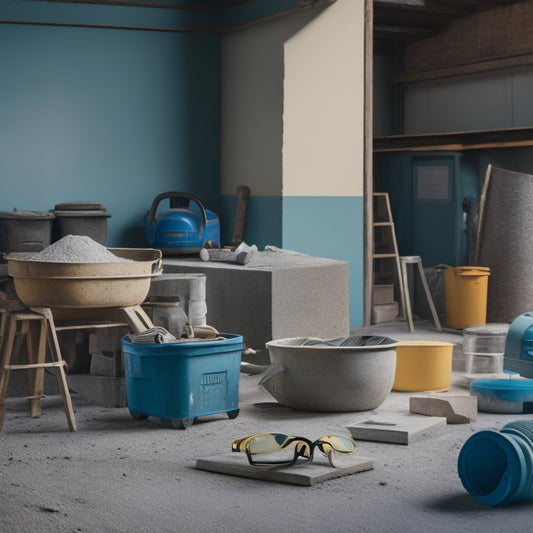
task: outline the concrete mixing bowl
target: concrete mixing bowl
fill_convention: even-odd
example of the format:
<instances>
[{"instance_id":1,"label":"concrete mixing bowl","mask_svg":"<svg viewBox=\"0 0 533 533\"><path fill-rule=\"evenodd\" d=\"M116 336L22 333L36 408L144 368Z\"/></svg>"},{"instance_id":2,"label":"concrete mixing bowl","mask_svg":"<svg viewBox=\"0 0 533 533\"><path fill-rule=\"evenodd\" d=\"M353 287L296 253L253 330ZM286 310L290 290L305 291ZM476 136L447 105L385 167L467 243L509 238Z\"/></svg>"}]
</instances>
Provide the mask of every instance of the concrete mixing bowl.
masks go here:
<instances>
[{"instance_id":1,"label":"concrete mixing bowl","mask_svg":"<svg viewBox=\"0 0 533 533\"><path fill-rule=\"evenodd\" d=\"M355 346L332 346L320 344L307 346L302 346L306 338L287 338L271 341L266 344L272 364L266 371L260 383L281 404L298 410L328 412L350 412L370 410L382 404L391 391L395 376L396 362L396 341L383 337L383 344Z\"/></svg>"},{"instance_id":2,"label":"concrete mixing bowl","mask_svg":"<svg viewBox=\"0 0 533 533\"><path fill-rule=\"evenodd\" d=\"M62 263L31 261L32 253L12 253L7 256L9 275L13 277L16 294L26 306L39 306L61 309L126 307L140 305L148 293L152 276L161 274L161 251L153 249L128 249L110 248L111 252L120 257L131 260L131 262L103 263Z\"/></svg>"}]
</instances>

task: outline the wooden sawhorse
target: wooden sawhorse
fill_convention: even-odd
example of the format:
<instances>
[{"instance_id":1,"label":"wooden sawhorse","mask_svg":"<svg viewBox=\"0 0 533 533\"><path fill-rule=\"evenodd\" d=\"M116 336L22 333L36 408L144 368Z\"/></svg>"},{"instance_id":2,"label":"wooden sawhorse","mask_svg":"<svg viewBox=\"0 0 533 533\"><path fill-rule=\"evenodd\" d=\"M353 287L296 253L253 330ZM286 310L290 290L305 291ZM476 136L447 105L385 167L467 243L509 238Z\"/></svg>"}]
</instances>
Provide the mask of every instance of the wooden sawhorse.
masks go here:
<instances>
[{"instance_id":1,"label":"wooden sawhorse","mask_svg":"<svg viewBox=\"0 0 533 533\"><path fill-rule=\"evenodd\" d=\"M56 370L59 387L62 397L69 427L72 432L77 430L71 399L66 379L65 362L62 358L51 310L47 308L35 307L27 311L14 312L10 314L7 322L5 339L3 345L3 351L0 382L0 430L2 429L5 411L5 402L9 380L10 372L17 370L28 370L29 406L30 416L37 417L42 414L41 403L43 392L44 368L52 368ZM22 343L25 338L28 360L28 364L16 364ZM47 346L51 355L51 361L46 363Z\"/></svg>"},{"instance_id":2,"label":"wooden sawhorse","mask_svg":"<svg viewBox=\"0 0 533 533\"><path fill-rule=\"evenodd\" d=\"M28 310L9 313L9 318L3 312L0 325L6 332L3 344L0 383L0 432L3 425L5 410L5 404L10 372L16 370L28 370L29 406L30 416L38 417L42 414L41 401L43 397L45 368L55 368L62 397L69 427L72 432L77 430L71 399L66 378L66 363L62 357L56 330L101 327L109 326L113 323L94 323L86 324L80 323L68 326L56 327L51 309L44 307L32 307ZM115 321L125 321L132 331L137 333L153 327L152 322L140 306L115 308L102 312L106 318L110 318ZM16 364L16 361L25 338L28 357L28 364ZM51 362L46 362L47 346L51 355Z\"/></svg>"}]
</instances>

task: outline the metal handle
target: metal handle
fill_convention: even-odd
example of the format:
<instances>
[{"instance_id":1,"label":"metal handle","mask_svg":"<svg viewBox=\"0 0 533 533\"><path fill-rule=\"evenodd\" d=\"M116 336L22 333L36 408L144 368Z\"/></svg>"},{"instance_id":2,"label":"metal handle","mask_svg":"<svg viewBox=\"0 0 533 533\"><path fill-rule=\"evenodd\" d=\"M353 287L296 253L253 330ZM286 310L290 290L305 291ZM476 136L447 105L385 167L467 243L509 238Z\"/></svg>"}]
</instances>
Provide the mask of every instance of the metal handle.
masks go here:
<instances>
[{"instance_id":1,"label":"metal handle","mask_svg":"<svg viewBox=\"0 0 533 533\"><path fill-rule=\"evenodd\" d=\"M207 217L205 208L202 203L198 197L192 194L183 192L175 191L170 192L162 193L157 196L153 201L152 205L148 213L148 220L150 223L154 221L157 210L160 202L165 199L169 198L184 199L195 202L199 207L201 212L204 225L205 227L207 224Z\"/></svg>"}]
</instances>

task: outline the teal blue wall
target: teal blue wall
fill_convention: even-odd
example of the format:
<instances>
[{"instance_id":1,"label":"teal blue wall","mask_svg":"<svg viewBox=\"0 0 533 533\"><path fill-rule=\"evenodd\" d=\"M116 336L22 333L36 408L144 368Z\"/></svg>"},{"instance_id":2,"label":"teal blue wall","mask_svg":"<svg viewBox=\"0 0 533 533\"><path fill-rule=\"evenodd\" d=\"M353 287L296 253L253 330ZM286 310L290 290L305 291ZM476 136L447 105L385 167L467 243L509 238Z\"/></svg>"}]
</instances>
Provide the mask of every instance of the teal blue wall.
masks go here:
<instances>
[{"instance_id":1,"label":"teal blue wall","mask_svg":"<svg viewBox=\"0 0 533 533\"><path fill-rule=\"evenodd\" d=\"M256 196L250 196L248 206L245 230L245 242L251 245L255 243L261 251L267 245L282 246L282 199L278 196L270 196L266 197ZM221 222L221 236L223 243L227 244L231 243L236 203L236 195L222 195L221 202L220 216Z\"/></svg>"},{"instance_id":2,"label":"teal blue wall","mask_svg":"<svg viewBox=\"0 0 533 533\"><path fill-rule=\"evenodd\" d=\"M310 254L314 256L345 261L349 262L350 322L351 327L364 325L363 289L364 247L362 229L364 225L364 204L363 197L289 197L283 197L283 248Z\"/></svg>"},{"instance_id":3,"label":"teal blue wall","mask_svg":"<svg viewBox=\"0 0 533 533\"><path fill-rule=\"evenodd\" d=\"M364 248L362 227L364 227L364 202L362 197L251 197L248 210L245 239L248 244L256 244L261 250L268 244L316 256L349 262L350 326L355 327L364 325L363 287L364 271ZM236 201L236 196L224 195L222 199L221 220L222 241L229 243L231 239Z\"/></svg>"},{"instance_id":4,"label":"teal blue wall","mask_svg":"<svg viewBox=\"0 0 533 533\"><path fill-rule=\"evenodd\" d=\"M185 190L200 195L208 208L219 209L220 83L220 43L218 34L0 23L0 211L27 210L49 211L56 203L72 201L101 201L112 215L108 222L108 246L145 246L142 227L144 214L157 194L170 190ZM54 4L46 2L6 2L0 3L0 18L16 15L16 19L38 18L47 21L84 18L92 23L117 22L116 11L107 6ZM121 21L126 24L137 21L140 12L147 14L153 10L120 7ZM20 12L20 6L33 8Z\"/></svg>"}]
</instances>

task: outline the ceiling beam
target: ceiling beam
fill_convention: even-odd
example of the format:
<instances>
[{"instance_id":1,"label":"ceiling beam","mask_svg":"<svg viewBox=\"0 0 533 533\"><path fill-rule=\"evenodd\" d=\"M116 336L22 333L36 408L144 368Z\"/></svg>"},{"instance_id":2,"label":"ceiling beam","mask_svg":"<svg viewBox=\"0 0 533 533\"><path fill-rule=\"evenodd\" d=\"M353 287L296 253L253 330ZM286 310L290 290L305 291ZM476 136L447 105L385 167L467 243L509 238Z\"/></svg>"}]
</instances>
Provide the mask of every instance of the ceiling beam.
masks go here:
<instances>
[{"instance_id":1,"label":"ceiling beam","mask_svg":"<svg viewBox=\"0 0 533 533\"><path fill-rule=\"evenodd\" d=\"M407 40L420 39L428 37L432 35L434 31L430 29L420 27L392 25L374 25L374 37L378 39Z\"/></svg>"}]
</instances>

